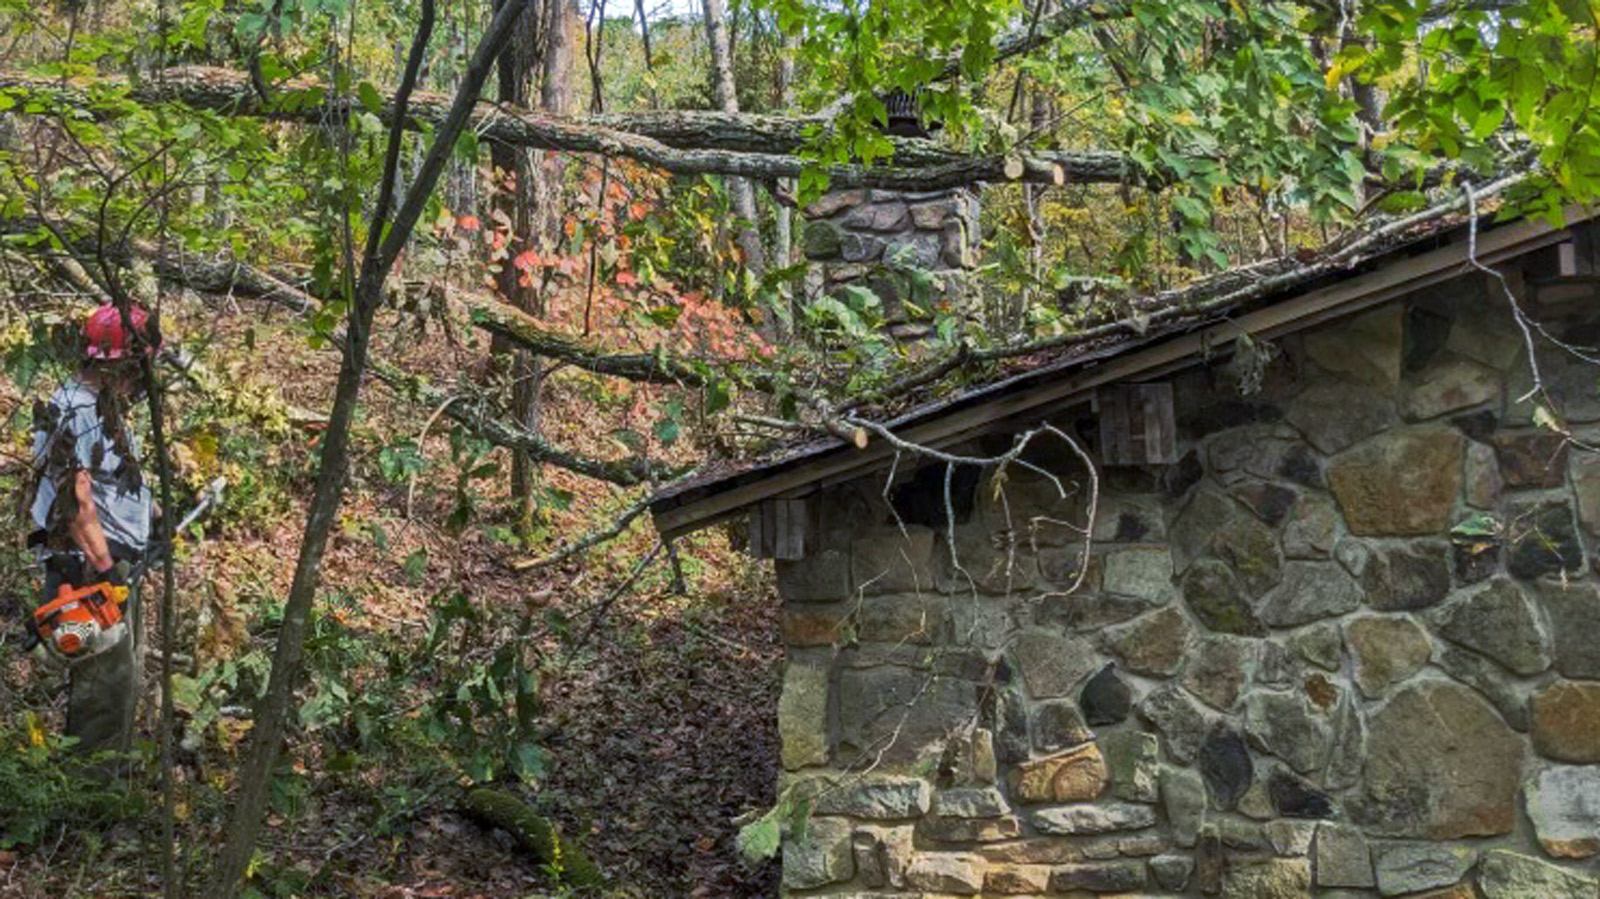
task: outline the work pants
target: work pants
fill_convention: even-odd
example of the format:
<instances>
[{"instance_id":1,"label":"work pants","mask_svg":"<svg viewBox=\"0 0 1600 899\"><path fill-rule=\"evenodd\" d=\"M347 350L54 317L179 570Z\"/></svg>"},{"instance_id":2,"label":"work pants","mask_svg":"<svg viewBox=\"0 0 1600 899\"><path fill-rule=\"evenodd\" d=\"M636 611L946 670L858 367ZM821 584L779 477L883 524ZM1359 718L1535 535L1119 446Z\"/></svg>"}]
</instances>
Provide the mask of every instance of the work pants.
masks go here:
<instances>
[{"instance_id":1,"label":"work pants","mask_svg":"<svg viewBox=\"0 0 1600 899\"><path fill-rule=\"evenodd\" d=\"M65 735L78 738L77 751L86 754L107 750L125 752L130 749L140 688L138 584L130 582L128 599L124 611L128 625L121 640L112 648L75 663L68 669L70 682ZM51 555L46 561L42 603L53 599L64 582L76 587L90 584L80 556L71 553ZM119 551L120 547L112 546L112 556L121 565L132 566L133 554Z\"/></svg>"}]
</instances>

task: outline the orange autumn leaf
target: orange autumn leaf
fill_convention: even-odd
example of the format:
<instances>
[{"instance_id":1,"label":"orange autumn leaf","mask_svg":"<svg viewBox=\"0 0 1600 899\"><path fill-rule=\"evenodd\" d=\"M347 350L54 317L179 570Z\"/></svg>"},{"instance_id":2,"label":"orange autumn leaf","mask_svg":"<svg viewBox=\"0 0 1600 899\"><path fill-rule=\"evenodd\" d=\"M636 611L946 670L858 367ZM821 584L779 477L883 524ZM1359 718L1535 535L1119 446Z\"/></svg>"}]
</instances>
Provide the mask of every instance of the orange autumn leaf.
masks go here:
<instances>
[{"instance_id":1,"label":"orange autumn leaf","mask_svg":"<svg viewBox=\"0 0 1600 899\"><path fill-rule=\"evenodd\" d=\"M456 222L457 227L467 231L476 231L481 227L481 223L478 217L474 215L463 215L458 218Z\"/></svg>"}]
</instances>

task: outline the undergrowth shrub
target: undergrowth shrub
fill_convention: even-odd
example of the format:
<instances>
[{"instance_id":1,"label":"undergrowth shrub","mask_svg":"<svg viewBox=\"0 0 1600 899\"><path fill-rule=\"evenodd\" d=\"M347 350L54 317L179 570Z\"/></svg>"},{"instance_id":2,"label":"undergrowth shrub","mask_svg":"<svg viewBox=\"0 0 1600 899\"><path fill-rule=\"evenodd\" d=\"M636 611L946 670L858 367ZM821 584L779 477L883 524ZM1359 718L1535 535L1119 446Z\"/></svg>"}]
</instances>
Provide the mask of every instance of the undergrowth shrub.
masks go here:
<instances>
[{"instance_id":1,"label":"undergrowth shrub","mask_svg":"<svg viewBox=\"0 0 1600 899\"><path fill-rule=\"evenodd\" d=\"M57 839L62 833L86 839L103 827L143 815L147 804L141 791L128 789L121 779L105 779L98 774L117 761L115 754L101 753L85 758L71 751L75 738L62 737L49 731L32 711L0 719L0 848L34 845Z\"/></svg>"}]
</instances>

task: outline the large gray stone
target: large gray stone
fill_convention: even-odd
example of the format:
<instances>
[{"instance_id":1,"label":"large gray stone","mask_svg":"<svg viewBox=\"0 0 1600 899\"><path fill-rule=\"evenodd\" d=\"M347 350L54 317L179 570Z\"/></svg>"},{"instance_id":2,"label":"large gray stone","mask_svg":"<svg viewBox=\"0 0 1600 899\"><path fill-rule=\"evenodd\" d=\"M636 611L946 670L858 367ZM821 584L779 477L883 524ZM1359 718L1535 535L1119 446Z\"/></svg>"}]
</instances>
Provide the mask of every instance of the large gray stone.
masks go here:
<instances>
[{"instance_id":1,"label":"large gray stone","mask_svg":"<svg viewBox=\"0 0 1600 899\"><path fill-rule=\"evenodd\" d=\"M1292 401L1286 410L1286 420L1296 427L1316 449L1326 454L1337 453L1370 436L1393 426L1399 421L1393 401L1386 396L1370 389L1346 383L1327 381L1312 385Z\"/></svg>"},{"instance_id":2,"label":"large gray stone","mask_svg":"<svg viewBox=\"0 0 1600 899\"><path fill-rule=\"evenodd\" d=\"M1461 880L1476 859L1477 853L1470 848L1429 843L1381 843L1374 847L1373 855L1378 889L1381 895L1387 897L1421 892L1427 890L1451 886Z\"/></svg>"},{"instance_id":3,"label":"large gray stone","mask_svg":"<svg viewBox=\"0 0 1600 899\"><path fill-rule=\"evenodd\" d=\"M1362 694L1369 698L1379 697L1392 685L1406 680L1426 665L1431 656L1432 642L1425 629L1407 616L1366 615L1349 620L1346 624L1346 642L1355 661L1354 679Z\"/></svg>"},{"instance_id":4,"label":"large gray stone","mask_svg":"<svg viewBox=\"0 0 1600 899\"><path fill-rule=\"evenodd\" d=\"M982 889L985 866L981 857L974 855L938 853L934 854L920 854L914 857L907 869L905 877L907 885L915 889L957 895L977 895Z\"/></svg>"},{"instance_id":5,"label":"large gray stone","mask_svg":"<svg viewBox=\"0 0 1600 899\"><path fill-rule=\"evenodd\" d=\"M890 827L858 826L853 839L857 871L866 887L905 887L905 872L914 855L914 829L910 826Z\"/></svg>"},{"instance_id":6,"label":"large gray stone","mask_svg":"<svg viewBox=\"0 0 1600 899\"><path fill-rule=\"evenodd\" d=\"M1420 427L1389 432L1337 457L1329 470L1329 483L1351 533L1360 536L1409 536L1440 533L1449 527L1452 509L1460 487L1464 438L1455 428Z\"/></svg>"},{"instance_id":7,"label":"large gray stone","mask_svg":"<svg viewBox=\"0 0 1600 899\"><path fill-rule=\"evenodd\" d=\"M1166 599L1172 593L1173 569L1171 555L1165 548L1138 547L1114 551L1106 555L1103 562L1102 590L1108 593L1155 601Z\"/></svg>"},{"instance_id":8,"label":"large gray stone","mask_svg":"<svg viewBox=\"0 0 1600 899\"><path fill-rule=\"evenodd\" d=\"M1431 366L1414 381L1406 393L1403 403L1404 416L1412 420L1425 420L1451 412L1484 404L1498 399L1500 391L1499 374L1473 362L1460 359L1448 359Z\"/></svg>"},{"instance_id":9,"label":"large gray stone","mask_svg":"<svg viewBox=\"0 0 1600 899\"><path fill-rule=\"evenodd\" d=\"M820 653L796 653L789 661L785 670L784 683L779 699L778 715L782 761L785 768L791 770L813 765L825 764L828 759L828 709L829 687L828 656Z\"/></svg>"},{"instance_id":10,"label":"large gray stone","mask_svg":"<svg viewBox=\"0 0 1600 899\"><path fill-rule=\"evenodd\" d=\"M931 644L939 641L948 601L946 597L930 593L912 593L862 597L857 607L857 635L860 641L904 644Z\"/></svg>"},{"instance_id":11,"label":"large gray stone","mask_svg":"<svg viewBox=\"0 0 1600 899\"><path fill-rule=\"evenodd\" d=\"M1018 634L1014 642L1014 656L1030 695L1036 698L1049 698L1066 696L1072 693L1081 681L1100 666L1100 661L1088 640L1045 629L1031 629Z\"/></svg>"},{"instance_id":12,"label":"large gray stone","mask_svg":"<svg viewBox=\"0 0 1600 899\"><path fill-rule=\"evenodd\" d=\"M1356 609L1361 604L1362 592L1356 582L1342 567L1330 562L1291 561L1285 566L1282 585L1262 602L1259 612L1261 620L1274 627L1294 627L1323 618L1337 616Z\"/></svg>"},{"instance_id":13,"label":"large gray stone","mask_svg":"<svg viewBox=\"0 0 1600 899\"><path fill-rule=\"evenodd\" d=\"M1253 587L1264 577L1269 576L1273 562L1268 544L1275 550L1276 540L1268 528L1232 499L1213 490L1203 489L1196 492L1177 518L1170 530L1170 549L1175 571L1181 574L1197 559L1215 555L1232 561L1237 557L1266 556L1249 576L1247 587ZM1241 571L1241 580L1247 576Z\"/></svg>"},{"instance_id":14,"label":"large gray stone","mask_svg":"<svg viewBox=\"0 0 1600 899\"><path fill-rule=\"evenodd\" d=\"M1365 779L1354 815L1370 834L1441 840L1509 833L1513 826L1524 744L1485 701L1466 687L1440 680L1407 685L1371 718Z\"/></svg>"},{"instance_id":15,"label":"large gray stone","mask_svg":"<svg viewBox=\"0 0 1600 899\"><path fill-rule=\"evenodd\" d=\"M1051 890L1060 893L1078 894L1083 891L1126 894L1144 888L1146 881L1145 864L1137 861L1073 863L1056 867L1052 870L1049 883Z\"/></svg>"},{"instance_id":16,"label":"large gray stone","mask_svg":"<svg viewBox=\"0 0 1600 899\"><path fill-rule=\"evenodd\" d=\"M1048 807L1033 810L1029 816L1034 827L1043 833L1065 835L1089 835L1141 829L1156 824L1156 816L1153 806L1118 802L1105 802L1096 804L1079 804Z\"/></svg>"},{"instance_id":17,"label":"large gray stone","mask_svg":"<svg viewBox=\"0 0 1600 899\"><path fill-rule=\"evenodd\" d=\"M1202 559L1194 564L1183 578L1182 589L1185 600L1195 615L1206 628L1215 632L1254 637L1265 636L1266 629L1259 619L1232 570L1224 563L1215 559Z\"/></svg>"},{"instance_id":18,"label":"large gray stone","mask_svg":"<svg viewBox=\"0 0 1600 899\"><path fill-rule=\"evenodd\" d=\"M935 534L930 528L909 524L903 532L898 528L880 528L858 532L852 547L851 568L855 589L862 594L915 593L935 590L932 561Z\"/></svg>"},{"instance_id":19,"label":"large gray stone","mask_svg":"<svg viewBox=\"0 0 1600 899\"><path fill-rule=\"evenodd\" d=\"M1471 651L1449 644L1442 644L1437 659L1440 668L1456 680L1477 690L1484 695L1512 728L1525 733L1531 726L1527 699L1501 666Z\"/></svg>"},{"instance_id":20,"label":"large gray stone","mask_svg":"<svg viewBox=\"0 0 1600 899\"><path fill-rule=\"evenodd\" d=\"M1454 304L1455 319L1444 348L1460 356L1477 361L1499 371L1505 371L1515 362L1521 349L1520 340L1508 339L1508 335L1517 333L1515 323L1498 281L1491 281L1485 274L1474 288L1462 283L1462 289L1471 292L1459 294L1461 298ZM1486 285L1493 295L1484 292Z\"/></svg>"},{"instance_id":21,"label":"large gray stone","mask_svg":"<svg viewBox=\"0 0 1600 899\"><path fill-rule=\"evenodd\" d=\"M818 814L848 816L876 820L893 820L915 818L927 813L930 807L931 788L927 781L919 777L872 774L864 776L848 776L838 779L827 788L820 790L815 797L815 810Z\"/></svg>"},{"instance_id":22,"label":"large gray stone","mask_svg":"<svg viewBox=\"0 0 1600 899\"><path fill-rule=\"evenodd\" d=\"M1330 757L1323 775L1323 782L1327 788L1337 790L1349 788L1359 781L1366 758L1366 745L1367 729L1358 704L1353 696L1345 695L1332 712Z\"/></svg>"},{"instance_id":23,"label":"large gray stone","mask_svg":"<svg viewBox=\"0 0 1600 899\"><path fill-rule=\"evenodd\" d=\"M854 876L855 870L852 842L853 825L847 819L812 817L806 823L801 839L786 839L783 848L783 885L791 889L808 889L849 880Z\"/></svg>"},{"instance_id":24,"label":"large gray stone","mask_svg":"<svg viewBox=\"0 0 1600 899\"><path fill-rule=\"evenodd\" d=\"M1466 502L1477 509L1493 509L1498 501L1504 484L1494 450L1487 445L1475 442L1468 445L1464 469L1464 485Z\"/></svg>"},{"instance_id":25,"label":"large gray stone","mask_svg":"<svg viewBox=\"0 0 1600 899\"><path fill-rule=\"evenodd\" d=\"M1279 584L1283 577L1284 560L1276 534L1253 517L1241 516L1228 521L1214 536L1213 548L1217 556L1228 563L1237 575L1239 583L1250 596L1259 597Z\"/></svg>"},{"instance_id":26,"label":"large gray stone","mask_svg":"<svg viewBox=\"0 0 1600 899\"><path fill-rule=\"evenodd\" d=\"M1227 712L1232 710L1244 688L1247 680L1247 665L1255 656L1255 641L1227 635L1211 635L1200 640L1196 649L1191 653L1182 677L1182 685L1208 705L1220 711Z\"/></svg>"},{"instance_id":27,"label":"large gray stone","mask_svg":"<svg viewBox=\"0 0 1600 899\"><path fill-rule=\"evenodd\" d=\"M1583 549L1578 537L1571 506L1564 501L1520 505L1510 510L1508 531L1510 546L1506 561L1506 569L1513 577L1530 580L1548 575L1569 579L1582 570L1584 564Z\"/></svg>"},{"instance_id":28,"label":"large gray stone","mask_svg":"<svg viewBox=\"0 0 1600 899\"><path fill-rule=\"evenodd\" d=\"M1449 546L1441 541L1422 541L1388 548L1374 553L1360 575L1368 606L1381 611L1404 611L1428 608L1442 599L1450 592Z\"/></svg>"},{"instance_id":29,"label":"large gray stone","mask_svg":"<svg viewBox=\"0 0 1600 899\"><path fill-rule=\"evenodd\" d=\"M1571 454L1569 466L1573 492L1576 498L1579 518L1584 530L1592 536L1600 536L1600 456L1588 453Z\"/></svg>"},{"instance_id":30,"label":"large gray stone","mask_svg":"<svg viewBox=\"0 0 1600 899\"><path fill-rule=\"evenodd\" d=\"M1566 476L1568 440L1565 436L1545 431L1528 433L1497 433L1493 440L1505 486L1513 488L1552 488L1562 486Z\"/></svg>"},{"instance_id":31,"label":"large gray stone","mask_svg":"<svg viewBox=\"0 0 1600 899\"><path fill-rule=\"evenodd\" d=\"M1237 731L1225 726L1218 726L1208 735L1199 752L1198 766L1209 793L1212 805L1220 811L1233 811L1254 782L1255 768L1249 749L1244 739Z\"/></svg>"},{"instance_id":32,"label":"large gray stone","mask_svg":"<svg viewBox=\"0 0 1600 899\"><path fill-rule=\"evenodd\" d=\"M1258 691L1249 695L1245 702L1245 727L1251 743L1261 750L1276 756L1298 772L1307 773L1320 767L1327 758L1329 728L1326 716L1300 694Z\"/></svg>"},{"instance_id":33,"label":"large gray stone","mask_svg":"<svg viewBox=\"0 0 1600 899\"><path fill-rule=\"evenodd\" d=\"M1165 816L1171 827L1174 841L1180 848L1194 847L1199 829L1204 819L1207 803L1206 789L1200 775L1191 769L1163 765L1160 776L1160 796Z\"/></svg>"},{"instance_id":34,"label":"large gray stone","mask_svg":"<svg viewBox=\"0 0 1600 899\"><path fill-rule=\"evenodd\" d=\"M1554 639L1554 663L1557 670L1568 678L1600 679L1600 639L1596 639L1594 629L1600 618L1600 591L1590 579L1565 583L1542 581L1536 585L1537 595L1547 614Z\"/></svg>"},{"instance_id":35,"label":"large gray stone","mask_svg":"<svg viewBox=\"0 0 1600 899\"><path fill-rule=\"evenodd\" d=\"M1333 374L1344 375L1367 386L1383 391L1391 390L1398 385L1401 370L1403 319L1403 308L1397 304L1388 304L1375 310L1336 324L1306 332L1304 339L1305 354L1321 368Z\"/></svg>"},{"instance_id":36,"label":"large gray stone","mask_svg":"<svg viewBox=\"0 0 1600 899\"><path fill-rule=\"evenodd\" d=\"M1065 594L1055 592L1045 595L1038 603L1034 618L1037 624L1080 633L1098 631L1107 626L1127 621L1160 607L1158 603L1146 600L1100 593L1077 592Z\"/></svg>"},{"instance_id":37,"label":"large gray stone","mask_svg":"<svg viewBox=\"0 0 1600 899\"><path fill-rule=\"evenodd\" d=\"M1293 646L1303 659L1312 664L1327 671L1336 671L1340 669L1344 642L1337 622L1320 622L1301 629L1294 634L1291 641Z\"/></svg>"},{"instance_id":38,"label":"large gray stone","mask_svg":"<svg viewBox=\"0 0 1600 899\"><path fill-rule=\"evenodd\" d=\"M943 789L934 797L932 809L937 815L964 818L989 818L1009 814L1010 806L997 788L990 786Z\"/></svg>"},{"instance_id":39,"label":"large gray stone","mask_svg":"<svg viewBox=\"0 0 1600 899\"><path fill-rule=\"evenodd\" d=\"M787 602L827 602L846 599L850 596L850 560L848 551L828 547L800 561L778 560L775 565L779 594Z\"/></svg>"},{"instance_id":40,"label":"large gray stone","mask_svg":"<svg viewBox=\"0 0 1600 899\"><path fill-rule=\"evenodd\" d=\"M1033 712L1032 737L1035 749L1044 753L1052 753L1088 742L1094 738L1094 733L1087 725L1077 703L1065 699L1047 701L1035 704Z\"/></svg>"},{"instance_id":41,"label":"large gray stone","mask_svg":"<svg viewBox=\"0 0 1600 899\"><path fill-rule=\"evenodd\" d=\"M1208 728L1208 714L1184 690L1170 684L1152 691L1137 706L1139 716L1156 729L1163 739L1163 744L1169 757L1180 764L1188 764L1193 761Z\"/></svg>"},{"instance_id":42,"label":"large gray stone","mask_svg":"<svg viewBox=\"0 0 1600 899\"><path fill-rule=\"evenodd\" d=\"M1148 861L1150 873L1160 888L1174 892L1182 892L1187 885L1194 866L1194 861L1190 856L1175 854L1158 855Z\"/></svg>"},{"instance_id":43,"label":"large gray stone","mask_svg":"<svg viewBox=\"0 0 1600 899\"><path fill-rule=\"evenodd\" d=\"M1231 486L1247 478L1270 480L1281 476L1300 481L1288 473L1294 467L1289 463L1310 452L1293 428L1276 424L1253 424L1232 428L1216 435L1205 448L1212 472L1224 486ZM1246 412L1246 417L1269 419L1277 414L1273 407L1234 403L1226 403L1200 410L1184 423L1194 426L1195 432L1215 430L1211 425L1202 423L1199 418L1211 418L1218 422L1237 420L1238 416L1230 413Z\"/></svg>"},{"instance_id":44,"label":"large gray stone","mask_svg":"<svg viewBox=\"0 0 1600 899\"><path fill-rule=\"evenodd\" d=\"M891 765L910 763L922 756L931 746L976 717L978 706L977 687L969 681L933 675L929 672L893 666L864 669L847 668L838 673L838 716L841 750L862 757L839 759L850 765L871 753Z\"/></svg>"},{"instance_id":45,"label":"large gray stone","mask_svg":"<svg viewBox=\"0 0 1600 899\"><path fill-rule=\"evenodd\" d=\"M1550 666L1551 659L1538 610L1516 583L1506 578L1496 578L1483 587L1452 602L1440 610L1440 633L1447 639L1487 656L1517 674L1526 676L1539 673ZM1596 658L1600 660L1600 650L1596 650Z\"/></svg>"},{"instance_id":46,"label":"large gray stone","mask_svg":"<svg viewBox=\"0 0 1600 899\"><path fill-rule=\"evenodd\" d=\"M1308 494L1300 499L1287 521L1284 531L1284 550L1287 557L1293 559L1324 559L1330 556L1337 541L1340 518L1337 507L1332 500L1320 495Z\"/></svg>"},{"instance_id":47,"label":"large gray stone","mask_svg":"<svg viewBox=\"0 0 1600 899\"><path fill-rule=\"evenodd\" d=\"M1485 852L1480 868L1478 885L1485 899L1593 899L1600 885L1594 878L1521 854L1498 849Z\"/></svg>"},{"instance_id":48,"label":"large gray stone","mask_svg":"<svg viewBox=\"0 0 1600 899\"><path fill-rule=\"evenodd\" d=\"M1113 795L1120 799L1154 804L1159 798L1159 744L1156 735L1130 730L1118 730L1107 735L1099 742L1111 776Z\"/></svg>"},{"instance_id":49,"label":"large gray stone","mask_svg":"<svg viewBox=\"0 0 1600 899\"><path fill-rule=\"evenodd\" d=\"M1087 681L1078 698L1085 722L1094 727L1118 724L1125 720L1132 709L1133 689L1116 674L1114 663L1109 663Z\"/></svg>"},{"instance_id":50,"label":"large gray stone","mask_svg":"<svg viewBox=\"0 0 1600 899\"><path fill-rule=\"evenodd\" d=\"M1317 886L1324 887L1369 888L1376 884L1370 853L1365 839L1359 830L1353 826L1331 822L1323 822L1317 828L1314 855Z\"/></svg>"},{"instance_id":51,"label":"large gray stone","mask_svg":"<svg viewBox=\"0 0 1600 899\"><path fill-rule=\"evenodd\" d=\"M1105 631L1106 646L1115 654L1123 668L1134 673L1160 677L1170 677L1182 662L1192 634L1192 628L1183 613L1175 608L1169 607L1122 625L1114 626Z\"/></svg>"},{"instance_id":52,"label":"large gray stone","mask_svg":"<svg viewBox=\"0 0 1600 899\"><path fill-rule=\"evenodd\" d=\"M1262 859L1230 861L1226 873L1223 893L1230 899L1301 899L1311 896L1311 874L1308 859L1268 858Z\"/></svg>"},{"instance_id":53,"label":"large gray stone","mask_svg":"<svg viewBox=\"0 0 1600 899\"><path fill-rule=\"evenodd\" d=\"M1234 485L1229 494L1268 526L1276 527L1282 524L1299 501L1299 494L1292 489L1271 482L1250 480Z\"/></svg>"},{"instance_id":54,"label":"large gray stone","mask_svg":"<svg viewBox=\"0 0 1600 899\"><path fill-rule=\"evenodd\" d=\"M1553 766L1538 773L1525 788L1526 809L1542 848L1552 857L1568 859L1588 858L1600 852L1600 766Z\"/></svg>"}]
</instances>

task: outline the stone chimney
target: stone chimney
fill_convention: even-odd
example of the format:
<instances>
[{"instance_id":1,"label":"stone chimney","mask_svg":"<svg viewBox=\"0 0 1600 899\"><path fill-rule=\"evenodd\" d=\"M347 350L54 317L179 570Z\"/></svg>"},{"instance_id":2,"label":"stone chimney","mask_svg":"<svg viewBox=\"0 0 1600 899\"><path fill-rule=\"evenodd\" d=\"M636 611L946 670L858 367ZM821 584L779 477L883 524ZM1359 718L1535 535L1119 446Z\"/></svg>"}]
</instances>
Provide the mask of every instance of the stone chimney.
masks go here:
<instances>
[{"instance_id":1,"label":"stone chimney","mask_svg":"<svg viewBox=\"0 0 1600 899\"><path fill-rule=\"evenodd\" d=\"M836 294L844 287L856 283L873 291L882 300L889 333L899 339L914 340L927 335L932 327L927 315L919 316L905 304L912 301L929 313L932 303L961 297L964 277L974 267L979 208L976 191L967 187L917 192L862 188L833 191L806 207L802 249L812 265L807 284L808 295ZM884 133L905 137L929 137L929 130L919 118L914 97L897 92L882 97L890 116ZM913 271L926 272L934 287L925 294L917 295Z\"/></svg>"},{"instance_id":2,"label":"stone chimney","mask_svg":"<svg viewBox=\"0 0 1600 899\"><path fill-rule=\"evenodd\" d=\"M905 307L905 301L914 301L912 269L930 274L934 290L917 304L923 306L959 295L961 281L974 265L979 206L975 191L964 187L936 191L912 192L863 188L831 192L807 207L803 246L807 259L814 264L809 285L811 294L836 293L845 285L860 284L880 296L890 333L900 339L915 339L925 335L932 324Z\"/></svg>"}]
</instances>

